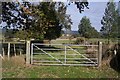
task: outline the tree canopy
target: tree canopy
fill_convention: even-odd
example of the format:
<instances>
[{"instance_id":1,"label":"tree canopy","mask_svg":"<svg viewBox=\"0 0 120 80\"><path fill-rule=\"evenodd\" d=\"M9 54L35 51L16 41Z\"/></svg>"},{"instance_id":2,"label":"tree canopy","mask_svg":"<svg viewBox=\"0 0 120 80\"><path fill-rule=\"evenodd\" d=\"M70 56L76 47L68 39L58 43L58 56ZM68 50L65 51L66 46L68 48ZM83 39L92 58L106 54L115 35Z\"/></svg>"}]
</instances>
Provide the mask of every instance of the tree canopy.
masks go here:
<instances>
[{"instance_id":1,"label":"tree canopy","mask_svg":"<svg viewBox=\"0 0 120 80\"><path fill-rule=\"evenodd\" d=\"M61 30L63 28L71 29L72 22L70 18L70 15L66 14L66 10L68 5L66 5L62 2L39 2L39 4L38 5L34 4L30 3L32 2L28 2L22 1L24 2L20 2L16 1L18 2L2 2L2 21L7 23L6 24L8 25L4 26L6 29L10 29L12 28L14 32L15 30L16 35L23 35L19 32L26 33L24 34L30 37L30 38L43 39L43 38L50 39L50 40L56 38L60 36ZM88 3L87 1L85 2L74 2L78 9L79 9L80 13L83 11L86 6L88 9ZM50 37L49 35L55 35ZM16 33L17 31L18 33Z\"/></svg>"},{"instance_id":2,"label":"tree canopy","mask_svg":"<svg viewBox=\"0 0 120 80\"><path fill-rule=\"evenodd\" d=\"M118 15L118 11L116 9L115 3L111 1L112 2L108 2L107 5L106 9L105 10L104 15L101 21L102 26L100 31L102 35L102 37L109 38L107 39L113 38L117 38L118 36L118 22L119 24L118 20L119 16Z\"/></svg>"},{"instance_id":3,"label":"tree canopy","mask_svg":"<svg viewBox=\"0 0 120 80\"><path fill-rule=\"evenodd\" d=\"M78 31L81 36L87 38L95 38L99 37L99 34L95 28L91 26L91 24L89 18L88 19L85 15L81 20L78 26L79 30Z\"/></svg>"}]
</instances>

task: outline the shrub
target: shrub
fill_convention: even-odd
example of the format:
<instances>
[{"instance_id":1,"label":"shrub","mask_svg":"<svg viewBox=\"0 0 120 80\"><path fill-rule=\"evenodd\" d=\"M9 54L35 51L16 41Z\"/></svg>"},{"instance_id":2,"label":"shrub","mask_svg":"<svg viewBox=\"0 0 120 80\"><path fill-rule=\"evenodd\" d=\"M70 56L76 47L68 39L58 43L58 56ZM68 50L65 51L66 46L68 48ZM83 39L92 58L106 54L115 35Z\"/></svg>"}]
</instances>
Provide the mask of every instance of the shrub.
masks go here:
<instances>
[{"instance_id":1,"label":"shrub","mask_svg":"<svg viewBox=\"0 0 120 80\"><path fill-rule=\"evenodd\" d=\"M75 44L84 44L85 42L85 38L83 37L78 37L75 42Z\"/></svg>"}]
</instances>

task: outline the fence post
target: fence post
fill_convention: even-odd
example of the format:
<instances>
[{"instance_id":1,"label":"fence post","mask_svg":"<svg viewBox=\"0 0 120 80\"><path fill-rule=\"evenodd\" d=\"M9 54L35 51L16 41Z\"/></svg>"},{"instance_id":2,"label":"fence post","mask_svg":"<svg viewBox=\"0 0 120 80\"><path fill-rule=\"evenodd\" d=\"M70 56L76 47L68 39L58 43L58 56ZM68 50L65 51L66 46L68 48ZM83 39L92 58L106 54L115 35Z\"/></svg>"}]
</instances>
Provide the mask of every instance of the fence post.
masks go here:
<instances>
[{"instance_id":1,"label":"fence post","mask_svg":"<svg viewBox=\"0 0 120 80\"><path fill-rule=\"evenodd\" d=\"M7 52L8 56L8 61L10 58L10 43L8 43L8 54Z\"/></svg>"},{"instance_id":2,"label":"fence post","mask_svg":"<svg viewBox=\"0 0 120 80\"><path fill-rule=\"evenodd\" d=\"M65 46L65 65L66 63L66 44Z\"/></svg>"},{"instance_id":3,"label":"fence post","mask_svg":"<svg viewBox=\"0 0 120 80\"><path fill-rule=\"evenodd\" d=\"M98 42L98 67L102 66L101 65L102 55L102 42Z\"/></svg>"},{"instance_id":4,"label":"fence post","mask_svg":"<svg viewBox=\"0 0 120 80\"><path fill-rule=\"evenodd\" d=\"M31 44L31 64L33 64L33 44Z\"/></svg>"},{"instance_id":5,"label":"fence post","mask_svg":"<svg viewBox=\"0 0 120 80\"><path fill-rule=\"evenodd\" d=\"M15 43L13 44L14 48L14 53L16 57L16 50Z\"/></svg>"},{"instance_id":6,"label":"fence post","mask_svg":"<svg viewBox=\"0 0 120 80\"><path fill-rule=\"evenodd\" d=\"M4 58L5 55L5 51L3 47L2 49L2 55Z\"/></svg>"},{"instance_id":7,"label":"fence post","mask_svg":"<svg viewBox=\"0 0 120 80\"><path fill-rule=\"evenodd\" d=\"M26 44L26 64L30 64L30 41L27 41Z\"/></svg>"}]
</instances>

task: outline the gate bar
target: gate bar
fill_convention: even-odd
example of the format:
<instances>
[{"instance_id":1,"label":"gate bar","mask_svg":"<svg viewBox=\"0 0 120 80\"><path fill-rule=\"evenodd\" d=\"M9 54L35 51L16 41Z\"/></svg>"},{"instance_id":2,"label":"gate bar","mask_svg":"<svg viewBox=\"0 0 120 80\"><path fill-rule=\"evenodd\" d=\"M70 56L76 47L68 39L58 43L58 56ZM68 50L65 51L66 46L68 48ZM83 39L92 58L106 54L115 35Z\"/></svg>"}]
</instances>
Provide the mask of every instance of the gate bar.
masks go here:
<instances>
[{"instance_id":1,"label":"gate bar","mask_svg":"<svg viewBox=\"0 0 120 80\"><path fill-rule=\"evenodd\" d=\"M93 61L81 54L77 51L73 49L69 46L68 45L69 48L77 53L85 58L90 61L94 63L96 62Z\"/></svg>"},{"instance_id":2,"label":"gate bar","mask_svg":"<svg viewBox=\"0 0 120 80\"><path fill-rule=\"evenodd\" d=\"M34 45L35 47L39 49L46 54L53 58L59 62L63 64L64 63L54 57L43 50L38 47Z\"/></svg>"},{"instance_id":3,"label":"gate bar","mask_svg":"<svg viewBox=\"0 0 120 80\"><path fill-rule=\"evenodd\" d=\"M35 64L34 62L34 65L38 65L45 66L97 66L97 64L43 64L37 63Z\"/></svg>"}]
</instances>

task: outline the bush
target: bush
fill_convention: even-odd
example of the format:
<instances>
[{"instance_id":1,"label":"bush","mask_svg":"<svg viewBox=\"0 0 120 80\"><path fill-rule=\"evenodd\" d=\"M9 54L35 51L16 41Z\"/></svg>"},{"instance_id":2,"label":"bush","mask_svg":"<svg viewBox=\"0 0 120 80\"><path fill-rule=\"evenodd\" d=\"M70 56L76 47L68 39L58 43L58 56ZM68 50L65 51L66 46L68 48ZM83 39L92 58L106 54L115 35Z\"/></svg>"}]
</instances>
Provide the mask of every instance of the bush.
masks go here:
<instances>
[{"instance_id":1,"label":"bush","mask_svg":"<svg viewBox=\"0 0 120 80\"><path fill-rule=\"evenodd\" d=\"M83 37L78 37L75 42L75 44L84 44L85 42L85 38Z\"/></svg>"},{"instance_id":2,"label":"bush","mask_svg":"<svg viewBox=\"0 0 120 80\"><path fill-rule=\"evenodd\" d=\"M102 52L102 59L107 60L112 57L114 57L114 53L115 47L114 49L115 44L103 44L103 45L102 49L103 47Z\"/></svg>"}]
</instances>

